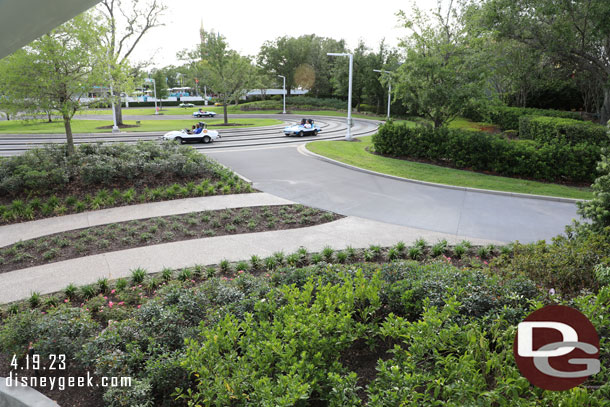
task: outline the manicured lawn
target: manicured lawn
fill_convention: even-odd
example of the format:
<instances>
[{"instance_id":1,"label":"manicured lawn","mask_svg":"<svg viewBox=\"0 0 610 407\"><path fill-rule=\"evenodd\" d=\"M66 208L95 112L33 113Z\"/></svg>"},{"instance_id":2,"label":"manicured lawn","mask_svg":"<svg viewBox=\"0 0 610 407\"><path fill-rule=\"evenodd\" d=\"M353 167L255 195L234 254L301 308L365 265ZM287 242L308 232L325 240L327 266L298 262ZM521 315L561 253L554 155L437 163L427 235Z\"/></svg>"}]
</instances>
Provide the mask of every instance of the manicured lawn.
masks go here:
<instances>
[{"instance_id":1,"label":"manicured lawn","mask_svg":"<svg viewBox=\"0 0 610 407\"><path fill-rule=\"evenodd\" d=\"M492 190L521 193L581 199L592 199L592 194L590 188L579 188L512 178L488 175L479 173L448 168L433 165L377 156L366 151L367 147L372 149L372 136L360 137L361 142L323 141L308 143L307 148L312 152L352 165L386 174L412 179L443 184Z\"/></svg>"},{"instance_id":2,"label":"manicured lawn","mask_svg":"<svg viewBox=\"0 0 610 407\"><path fill-rule=\"evenodd\" d=\"M217 126L223 123L222 118L211 119L159 120L142 121L139 127L122 129L123 132L141 132L170 131L190 127L200 121L204 121L208 124L210 128L227 129L243 127L255 127L277 125L283 122L273 119L241 119L237 122L231 119L228 123L240 125L232 125L231 127ZM65 133L63 122L57 121L50 123L42 121L0 121L0 133L18 134L19 133L28 134ZM110 133L112 129L99 129L98 127L113 125L111 121L85 120L74 120L72 123L72 129L73 133ZM136 125L135 121L124 121L129 125Z\"/></svg>"}]
</instances>

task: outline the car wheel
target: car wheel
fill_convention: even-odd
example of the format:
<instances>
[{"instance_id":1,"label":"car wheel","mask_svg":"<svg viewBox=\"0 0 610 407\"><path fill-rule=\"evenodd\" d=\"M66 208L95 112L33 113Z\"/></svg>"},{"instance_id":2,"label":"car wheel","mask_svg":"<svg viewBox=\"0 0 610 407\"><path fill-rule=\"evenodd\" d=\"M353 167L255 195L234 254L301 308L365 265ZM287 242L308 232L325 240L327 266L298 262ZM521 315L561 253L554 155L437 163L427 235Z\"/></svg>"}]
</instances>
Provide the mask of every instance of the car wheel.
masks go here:
<instances>
[{"instance_id":1,"label":"car wheel","mask_svg":"<svg viewBox=\"0 0 610 407\"><path fill-rule=\"evenodd\" d=\"M184 144L186 142L180 137L176 137L175 140L177 142L180 144Z\"/></svg>"},{"instance_id":2,"label":"car wheel","mask_svg":"<svg viewBox=\"0 0 610 407\"><path fill-rule=\"evenodd\" d=\"M301 130L298 134L299 137L303 137L304 136L304 132L302 131Z\"/></svg>"},{"instance_id":3,"label":"car wheel","mask_svg":"<svg viewBox=\"0 0 610 407\"><path fill-rule=\"evenodd\" d=\"M211 142L211 138L208 136L204 136L203 139L203 143L205 143L206 144Z\"/></svg>"},{"instance_id":4,"label":"car wheel","mask_svg":"<svg viewBox=\"0 0 610 407\"><path fill-rule=\"evenodd\" d=\"M318 135L318 130L317 129L313 131L313 135L316 136Z\"/></svg>"}]
</instances>

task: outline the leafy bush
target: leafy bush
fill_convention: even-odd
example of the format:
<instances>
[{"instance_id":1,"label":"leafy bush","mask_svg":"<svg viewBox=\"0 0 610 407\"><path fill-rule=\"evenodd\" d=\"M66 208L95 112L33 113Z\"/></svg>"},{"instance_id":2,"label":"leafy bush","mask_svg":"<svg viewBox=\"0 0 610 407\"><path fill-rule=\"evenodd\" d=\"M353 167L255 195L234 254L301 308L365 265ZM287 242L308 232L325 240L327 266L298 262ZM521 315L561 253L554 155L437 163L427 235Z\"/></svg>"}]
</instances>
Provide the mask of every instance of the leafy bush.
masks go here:
<instances>
[{"instance_id":1,"label":"leafy bush","mask_svg":"<svg viewBox=\"0 0 610 407\"><path fill-rule=\"evenodd\" d=\"M592 221L592 227L596 229L601 229L610 226L610 155L607 149L604 149L601 160L597 165L599 176L592 185L593 193L593 199L585 202L580 202L578 212L583 217Z\"/></svg>"},{"instance_id":2,"label":"leafy bush","mask_svg":"<svg viewBox=\"0 0 610 407\"><path fill-rule=\"evenodd\" d=\"M286 97L286 105L294 110L346 110L346 102L338 99L331 99L317 98L305 96ZM239 109L243 111L268 110L281 110L283 106L282 101L266 100L262 101L252 102L239 105Z\"/></svg>"},{"instance_id":3,"label":"leafy bush","mask_svg":"<svg viewBox=\"0 0 610 407\"><path fill-rule=\"evenodd\" d=\"M360 272L354 278L345 277L345 284L335 286L316 284L312 279L301 289L285 286L267 296L266 301L256 305L256 317L247 313L241 321L229 314L214 327L201 327L199 340L188 339L184 365L197 375L197 391L193 394L182 392L180 397L195 402L205 401L210 405L292 405L315 394L324 398L331 388L327 373L342 374L338 360L339 352L345 349L358 336L359 326L357 321L374 314L380 305L379 296L380 279L374 277L367 282Z\"/></svg>"},{"instance_id":4,"label":"leafy bush","mask_svg":"<svg viewBox=\"0 0 610 407\"><path fill-rule=\"evenodd\" d=\"M519 119L519 137L522 139L529 139L534 140L540 143L565 143L569 144L590 143L596 145L608 145L608 139L605 126L598 125L590 122L581 121L570 119L552 117L532 116L524 116Z\"/></svg>"},{"instance_id":5,"label":"leafy bush","mask_svg":"<svg viewBox=\"0 0 610 407\"><path fill-rule=\"evenodd\" d=\"M82 187L124 184L129 185L141 185L159 176L178 179L198 177L222 178L231 177L232 173L221 165L192 149L171 143L140 142L134 145L118 143L110 144L80 145L73 156L67 157L65 146L57 145L31 150L20 156L11 157L0 161L0 195L13 196L20 196L29 194L45 196L64 189L68 184Z\"/></svg>"},{"instance_id":6,"label":"leafy bush","mask_svg":"<svg viewBox=\"0 0 610 407\"><path fill-rule=\"evenodd\" d=\"M594 178L596 163L599 159L601 150L599 146L588 143L581 143L573 145L552 142L540 144L530 140L508 140L500 136L481 132L441 128L437 129L422 127L410 128L406 124L389 122L381 126L372 139L376 152L392 156L427 160L443 165L480 171L488 171L507 176L523 177L549 181L591 182Z\"/></svg>"},{"instance_id":7,"label":"leafy bush","mask_svg":"<svg viewBox=\"0 0 610 407\"><path fill-rule=\"evenodd\" d=\"M154 407L154 402L152 398L152 386L148 380L134 380L131 387L111 387L105 392L103 397L106 407Z\"/></svg>"},{"instance_id":8,"label":"leafy bush","mask_svg":"<svg viewBox=\"0 0 610 407\"><path fill-rule=\"evenodd\" d=\"M45 318L40 319L36 329L36 339L32 345L34 350L41 355L46 356L53 354L57 355L62 354L66 355L67 360L72 360L76 354L87 341L96 334L99 329L99 324L92 319L91 314L80 309L61 306L61 307L51 310Z\"/></svg>"},{"instance_id":9,"label":"leafy bush","mask_svg":"<svg viewBox=\"0 0 610 407\"><path fill-rule=\"evenodd\" d=\"M507 276L523 275L548 289L552 288L568 296L578 295L583 290L596 290L599 285L595 271L595 267L599 265L610 265L610 227L599 232L593 231L586 227L580 227L577 234L571 228L567 228L567 234L554 238L550 245L543 241L532 244L522 244L516 243L513 247L513 256L502 255L491 264Z\"/></svg>"},{"instance_id":10,"label":"leafy bush","mask_svg":"<svg viewBox=\"0 0 610 407\"><path fill-rule=\"evenodd\" d=\"M519 121L522 116L538 116L562 118L576 120L583 120L581 116L578 112L571 112L545 109L525 108L501 106L493 106L486 109L484 115L490 122L499 125L504 130L519 130Z\"/></svg>"}]
</instances>

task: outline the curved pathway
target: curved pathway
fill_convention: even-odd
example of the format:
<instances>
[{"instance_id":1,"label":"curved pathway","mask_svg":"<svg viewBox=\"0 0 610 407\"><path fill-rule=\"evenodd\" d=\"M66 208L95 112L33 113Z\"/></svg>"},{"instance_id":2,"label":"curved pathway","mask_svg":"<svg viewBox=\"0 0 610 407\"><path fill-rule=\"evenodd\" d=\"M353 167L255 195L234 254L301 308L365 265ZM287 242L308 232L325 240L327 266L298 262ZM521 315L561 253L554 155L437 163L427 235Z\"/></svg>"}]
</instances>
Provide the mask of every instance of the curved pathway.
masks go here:
<instances>
[{"instance_id":1,"label":"curved pathway","mask_svg":"<svg viewBox=\"0 0 610 407\"><path fill-rule=\"evenodd\" d=\"M142 268L151 273L157 273L168 267L174 269L193 266L197 264L208 265L219 264L222 260L237 261L246 260L255 254L262 258L269 256L276 252L292 253L302 246L311 252L320 252L326 245L340 251L348 246L356 248L366 248L373 244L384 246L390 246L402 241L411 246L420 237L432 243L444 239L455 245L463 239L469 239L474 245L499 244L503 242L440 233L383 223L352 216L328 223L302 228L221 236L175 242L110 252L7 272L0 274L0 304L26 299L34 292L48 294L60 291L70 284L82 285L93 284L101 278L113 279L130 277L132 270ZM201 210L231 207L290 204L286 200L266 194L258 193L219 197L207 197L130 206L36 221L0 227L0 236L8 235L2 244L67 230L152 216L162 216Z\"/></svg>"}]
</instances>

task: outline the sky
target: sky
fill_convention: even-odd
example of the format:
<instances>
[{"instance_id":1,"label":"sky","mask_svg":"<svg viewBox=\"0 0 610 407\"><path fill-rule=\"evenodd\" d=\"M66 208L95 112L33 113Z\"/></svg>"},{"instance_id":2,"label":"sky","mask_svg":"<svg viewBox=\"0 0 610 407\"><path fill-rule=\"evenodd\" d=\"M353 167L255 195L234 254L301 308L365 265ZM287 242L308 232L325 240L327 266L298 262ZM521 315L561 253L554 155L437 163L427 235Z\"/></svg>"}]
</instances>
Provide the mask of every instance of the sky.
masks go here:
<instances>
[{"instance_id":1,"label":"sky","mask_svg":"<svg viewBox=\"0 0 610 407\"><path fill-rule=\"evenodd\" d=\"M177 52L186 48L193 48L197 42L201 25L207 30L219 32L226 37L231 48L245 55L256 55L264 42L284 35L295 36L309 34L346 40L348 47L353 48L361 38L370 48L375 48L384 37L390 46L397 46L400 38L406 36L406 30L400 26L396 13L401 9L407 11L411 8L409 0L313 0L303 1L281 0L223 0L218 1L206 0L165 0L168 9L164 18L165 26L156 28L145 36L132 57L136 61L151 61L153 66L160 67L183 64L175 57ZM423 8L435 5L437 0L417 0L418 5Z\"/></svg>"}]
</instances>

